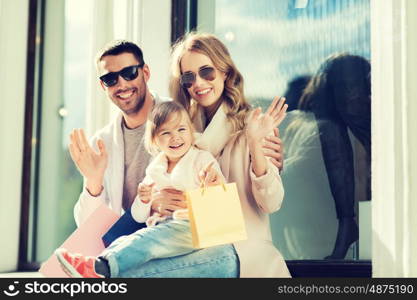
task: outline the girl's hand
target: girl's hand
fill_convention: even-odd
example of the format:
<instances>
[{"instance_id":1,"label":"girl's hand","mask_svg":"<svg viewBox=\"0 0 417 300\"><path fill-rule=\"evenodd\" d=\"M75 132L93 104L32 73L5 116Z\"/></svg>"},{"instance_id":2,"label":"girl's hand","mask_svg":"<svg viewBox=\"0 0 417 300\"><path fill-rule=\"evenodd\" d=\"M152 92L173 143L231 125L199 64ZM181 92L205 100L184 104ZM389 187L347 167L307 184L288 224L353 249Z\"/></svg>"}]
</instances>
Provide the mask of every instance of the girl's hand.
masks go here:
<instances>
[{"instance_id":1,"label":"girl's hand","mask_svg":"<svg viewBox=\"0 0 417 300\"><path fill-rule=\"evenodd\" d=\"M152 183L151 185L149 185L142 182L140 183L139 183L137 192L138 194L139 199L144 203L149 203L150 199L151 201L153 188L155 184L156 183Z\"/></svg>"},{"instance_id":2,"label":"girl's hand","mask_svg":"<svg viewBox=\"0 0 417 300\"><path fill-rule=\"evenodd\" d=\"M98 194L101 192L104 175L108 161L108 155L106 151L104 143L102 140L98 140L97 144L99 152L97 152L90 146L82 129L74 129L70 135L70 140L69 149L71 157L81 174L85 177L87 184L87 188L91 194Z\"/></svg>"},{"instance_id":3,"label":"girl's hand","mask_svg":"<svg viewBox=\"0 0 417 300\"><path fill-rule=\"evenodd\" d=\"M222 175L218 173L218 171L213 168L214 161L213 161L209 164L199 172L199 178L202 186L211 186L218 185L223 183L222 176Z\"/></svg>"}]
</instances>

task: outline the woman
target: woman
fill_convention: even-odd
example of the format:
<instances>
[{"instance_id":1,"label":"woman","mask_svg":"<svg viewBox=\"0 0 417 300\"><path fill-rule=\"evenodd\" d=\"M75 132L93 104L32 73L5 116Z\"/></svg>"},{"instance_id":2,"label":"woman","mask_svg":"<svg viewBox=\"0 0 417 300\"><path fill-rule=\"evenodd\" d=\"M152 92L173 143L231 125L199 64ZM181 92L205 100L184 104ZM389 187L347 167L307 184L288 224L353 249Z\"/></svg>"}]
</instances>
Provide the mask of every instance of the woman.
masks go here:
<instances>
[{"instance_id":1,"label":"woman","mask_svg":"<svg viewBox=\"0 0 417 300\"><path fill-rule=\"evenodd\" d=\"M366 152L366 168L369 169L371 158L371 92L370 75L371 67L369 61L362 57L345 53L331 55L321 66L319 70L307 86L300 100L300 110L312 111L318 121L318 126L323 158L332 195L334 200L338 222L337 235L332 253L324 258L329 259L344 259L351 244L359 240L359 230L355 218L355 194L354 161L353 151L348 132L348 128L363 146ZM371 199L370 181L371 175L368 170L367 179L367 187L366 194L363 198Z\"/></svg>"},{"instance_id":2,"label":"woman","mask_svg":"<svg viewBox=\"0 0 417 300\"><path fill-rule=\"evenodd\" d=\"M170 88L172 98L183 105L189 111L196 130L202 133L196 140L196 147L210 151L219 161L222 171L228 182L236 182L240 197L249 239L234 244L240 263L240 277L291 277L286 265L280 253L272 244L268 215L281 207L284 192L278 170L263 154L262 147L264 140L260 132L266 129L272 131L284 118L287 105L283 105L284 100L276 97L264 116L260 114L260 109L252 111L244 96L243 77L235 66L225 45L213 35L205 34L191 33L175 45L173 50L172 73ZM273 118L272 124L256 128L246 124L247 118Z\"/></svg>"}]
</instances>

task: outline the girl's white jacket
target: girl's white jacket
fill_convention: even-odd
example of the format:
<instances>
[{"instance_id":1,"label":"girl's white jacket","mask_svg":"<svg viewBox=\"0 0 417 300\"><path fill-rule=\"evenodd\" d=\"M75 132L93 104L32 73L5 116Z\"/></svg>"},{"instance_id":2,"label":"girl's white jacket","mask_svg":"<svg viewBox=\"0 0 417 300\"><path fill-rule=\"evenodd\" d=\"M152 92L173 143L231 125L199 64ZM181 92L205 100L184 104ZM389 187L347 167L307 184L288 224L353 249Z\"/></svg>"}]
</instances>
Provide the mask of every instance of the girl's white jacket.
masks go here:
<instances>
[{"instance_id":1,"label":"girl's white jacket","mask_svg":"<svg viewBox=\"0 0 417 300\"><path fill-rule=\"evenodd\" d=\"M193 190L199 188L200 184L198 173L213 162L212 168L221 174L220 166L217 161L210 152L198 149L192 146L184 156L180 160L170 174L167 173L168 163L165 153L159 153L149 165L146 170L146 175L143 181L146 184L151 184L155 182L154 191L159 191L165 188L173 188L180 191ZM155 212L151 217L150 212L151 201L145 205L137 196L132 205L131 212L134 219L138 222L142 223L146 222L148 226L156 225L156 223L166 219ZM221 181L225 182L224 176Z\"/></svg>"}]
</instances>

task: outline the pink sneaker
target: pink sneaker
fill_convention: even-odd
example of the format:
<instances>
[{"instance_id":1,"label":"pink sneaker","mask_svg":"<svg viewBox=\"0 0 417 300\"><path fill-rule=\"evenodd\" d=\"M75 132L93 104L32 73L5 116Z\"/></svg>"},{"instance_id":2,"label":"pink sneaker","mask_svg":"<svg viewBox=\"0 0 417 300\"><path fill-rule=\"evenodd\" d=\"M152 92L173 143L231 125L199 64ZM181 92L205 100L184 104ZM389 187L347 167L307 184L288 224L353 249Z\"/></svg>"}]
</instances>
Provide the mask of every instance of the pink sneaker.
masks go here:
<instances>
[{"instance_id":1,"label":"pink sneaker","mask_svg":"<svg viewBox=\"0 0 417 300\"><path fill-rule=\"evenodd\" d=\"M75 254L69 253L65 248L61 248L54 251L57 258L66 274L67 274L71 277L84 278L103 278L105 277L97 273L96 272L94 266L95 260L96 262L96 257L90 256L84 256L80 254Z\"/></svg>"}]
</instances>

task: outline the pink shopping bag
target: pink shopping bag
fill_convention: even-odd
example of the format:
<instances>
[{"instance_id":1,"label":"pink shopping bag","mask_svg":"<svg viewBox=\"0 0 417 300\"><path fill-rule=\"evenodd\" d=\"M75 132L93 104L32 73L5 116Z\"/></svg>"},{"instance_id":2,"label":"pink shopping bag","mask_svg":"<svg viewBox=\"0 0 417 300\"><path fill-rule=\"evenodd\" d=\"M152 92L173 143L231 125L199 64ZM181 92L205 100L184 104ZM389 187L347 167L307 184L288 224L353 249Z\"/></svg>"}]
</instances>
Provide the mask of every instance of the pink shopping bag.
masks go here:
<instances>
[{"instance_id":1,"label":"pink shopping bag","mask_svg":"<svg viewBox=\"0 0 417 300\"><path fill-rule=\"evenodd\" d=\"M85 223L84 223L70 235L68 239L60 246L67 249L72 252L95 256L102 252L105 247L101 238L120 217L113 211L104 204L103 204L92 213ZM46 277L69 277L61 268L56 256L54 254L45 262L42 265L39 272Z\"/></svg>"}]
</instances>

